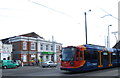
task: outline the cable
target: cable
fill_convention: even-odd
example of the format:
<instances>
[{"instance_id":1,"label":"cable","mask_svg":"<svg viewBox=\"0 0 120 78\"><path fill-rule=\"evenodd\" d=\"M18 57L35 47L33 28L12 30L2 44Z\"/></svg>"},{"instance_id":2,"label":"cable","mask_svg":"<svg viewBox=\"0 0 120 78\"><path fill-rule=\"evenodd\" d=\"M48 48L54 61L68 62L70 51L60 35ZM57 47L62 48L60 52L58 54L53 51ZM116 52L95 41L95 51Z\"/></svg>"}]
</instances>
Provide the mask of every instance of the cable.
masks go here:
<instances>
[{"instance_id":1,"label":"cable","mask_svg":"<svg viewBox=\"0 0 120 78\"><path fill-rule=\"evenodd\" d=\"M35 4L39 5L43 7L51 10L61 14L64 15L69 16L71 16L67 14L62 12L49 7L39 3L29 0L27 0Z\"/></svg>"},{"instance_id":2,"label":"cable","mask_svg":"<svg viewBox=\"0 0 120 78\"><path fill-rule=\"evenodd\" d=\"M119 22L120 20L120 19L119 19L106 11L104 9L100 8L103 12L107 13L108 14L101 17L102 18L103 18L107 16L110 16L118 20Z\"/></svg>"}]
</instances>

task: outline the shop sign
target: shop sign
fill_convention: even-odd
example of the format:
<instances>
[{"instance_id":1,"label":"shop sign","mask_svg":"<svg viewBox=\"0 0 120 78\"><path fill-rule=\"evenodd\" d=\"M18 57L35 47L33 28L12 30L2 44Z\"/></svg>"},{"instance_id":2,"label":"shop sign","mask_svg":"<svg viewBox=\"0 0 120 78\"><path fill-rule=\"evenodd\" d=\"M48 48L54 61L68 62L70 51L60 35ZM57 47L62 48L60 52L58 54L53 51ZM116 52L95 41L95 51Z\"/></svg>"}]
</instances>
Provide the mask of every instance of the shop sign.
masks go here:
<instances>
[{"instance_id":1,"label":"shop sign","mask_svg":"<svg viewBox=\"0 0 120 78\"><path fill-rule=\"evenodd\" d=\"M42 52L42 54L55 54L55 52Z\"/></svg>"}]
</instances>

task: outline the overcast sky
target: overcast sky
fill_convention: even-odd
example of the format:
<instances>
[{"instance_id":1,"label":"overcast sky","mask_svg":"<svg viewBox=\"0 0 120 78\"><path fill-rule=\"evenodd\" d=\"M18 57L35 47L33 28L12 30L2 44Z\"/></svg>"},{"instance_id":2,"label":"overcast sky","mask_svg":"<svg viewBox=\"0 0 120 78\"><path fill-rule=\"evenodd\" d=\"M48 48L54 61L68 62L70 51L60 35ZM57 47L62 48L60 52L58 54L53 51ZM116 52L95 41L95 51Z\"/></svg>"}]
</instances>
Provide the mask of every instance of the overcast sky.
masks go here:
<instances>
[{"instance_id":1,"label":"overcast sky","mask_svg":"<svg viewBox=\"0 0 120 78\"><path fill-rule=\"evenodd\" d=\"M118 31L118 20L115 18L118 17L118 1L120 0L0 0L0 28L1 26L0 35L0 39L6 38L23 34L29 33L31 32L35 32L46 39L47 40L52 40L52 36L54 36L54 40L58 42L63 44L63 46L74 45L80 45L85 44L85 35L84 12L87 12L87 17L88 35L88 43L90 44L103 45L104 47L105 43L107 34L108 25L112 25L110 28L110 41L111 47L115 45L116 40L114 35L112 34L111 33L112 32ZM111 16L104 16L107 15L109 14L108 13L113 15ZM88 11L91 9L91 12ZM105 18L100 18L103 17Z\"/></svg>"}]
</instances>

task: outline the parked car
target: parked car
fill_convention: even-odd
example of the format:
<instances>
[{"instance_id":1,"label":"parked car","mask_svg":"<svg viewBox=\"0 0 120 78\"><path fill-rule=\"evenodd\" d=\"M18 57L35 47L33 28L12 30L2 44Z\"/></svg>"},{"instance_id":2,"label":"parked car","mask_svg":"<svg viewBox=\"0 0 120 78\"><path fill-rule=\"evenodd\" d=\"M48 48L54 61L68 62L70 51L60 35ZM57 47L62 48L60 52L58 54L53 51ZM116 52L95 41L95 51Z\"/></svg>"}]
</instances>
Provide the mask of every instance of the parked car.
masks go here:
<instances>
[{"instance_id":1,"label":"parked car","mask_svg":"<svg viewBox=\"0 0 120 78\"><path fill-rule=\"evenodd\" d=\"M19 60L12 60L16 63L20 65L18 66L21 66L21 61Z\"/></svg>"},{"instance_id":2,"label":"parked car","mask_svg":"<svg viewBox=\"0 0 120 78\"><path fill-rule=\"evenodd\" d=\"M11 68L15 68L19 67L19 64L16 63L12 60L0 60L0 66L1 64L0 68L1 67L4 69Z\"/></svg>"},{"instance_id":3,"label":"parked car","mask_svg":"<svg viewBox=\"0 0 120 78\"><path fill-rule=\"evenodd\" d=\"M57 63L55 63L52 61L47 61L42 63L42 67L56 67L57 65Z\"/></svg>"},{"instance_id":4,"label":"parked car","mask_svg":"<svg viewBox=\"0 0 120 78\"><path fill-rule=\"evenodd\" d=\"M0 69L2 69L2 61L0 61Z\"/></svg>"}]
</instances>

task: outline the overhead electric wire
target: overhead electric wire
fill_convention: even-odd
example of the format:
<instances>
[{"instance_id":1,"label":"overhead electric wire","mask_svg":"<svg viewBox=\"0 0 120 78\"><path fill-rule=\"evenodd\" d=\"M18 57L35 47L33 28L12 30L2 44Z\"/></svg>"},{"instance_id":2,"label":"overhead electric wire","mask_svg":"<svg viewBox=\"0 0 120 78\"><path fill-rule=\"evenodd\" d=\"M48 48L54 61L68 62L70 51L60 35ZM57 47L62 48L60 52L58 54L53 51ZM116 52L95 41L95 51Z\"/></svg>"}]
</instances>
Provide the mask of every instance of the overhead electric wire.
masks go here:
<instances>
[{"instance_id":1,"label":"overhead electric wire","mask_svg":"<svg viewBox=\"0 0 120 78\"><path fill-rule=\"evenodd\" d=\"M120 20L120 19L119 19L106 11L104 9L100 8L103 12L107 13L108 14L101 17L102 18L103 18L107 16L110 16L118 20L119 22Z\"/></svg>"},{"instance_id":2,"label":"overhead electric wire","mask_svg":"<svg viewBox=\"0 0 120 78\"><path fill-rule=\"evenodd\" d=\"M67 14L60 11L54 9L42 4L35 2L31 0L27 0L35 4L39 5L43 7L51 10L54 11L63 15L69 16L71 16Z\"/></svg>"}]
</instances>

